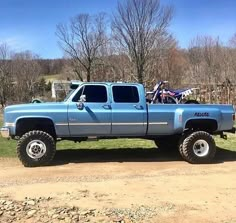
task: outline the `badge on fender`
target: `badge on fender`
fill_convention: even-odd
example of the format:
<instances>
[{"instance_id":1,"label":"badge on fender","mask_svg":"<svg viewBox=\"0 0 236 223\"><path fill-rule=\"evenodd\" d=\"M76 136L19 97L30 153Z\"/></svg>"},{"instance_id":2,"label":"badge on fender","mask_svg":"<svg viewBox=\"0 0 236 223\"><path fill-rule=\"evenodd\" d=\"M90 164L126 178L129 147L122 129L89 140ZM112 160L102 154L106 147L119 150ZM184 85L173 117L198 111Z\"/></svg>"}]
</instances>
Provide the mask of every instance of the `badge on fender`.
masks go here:
<instances>
[{"instance_id":1,"label":"badge on fender","mask_svg":"<svg viewBox=\"0 0 236 223\"><path fill-rule=\"evenodd\" d=\"M207 112L202 113L200 112L195 112L194 116L201 117L208 117L209 115L209 113Z\"/></svg>"}]
</instances>

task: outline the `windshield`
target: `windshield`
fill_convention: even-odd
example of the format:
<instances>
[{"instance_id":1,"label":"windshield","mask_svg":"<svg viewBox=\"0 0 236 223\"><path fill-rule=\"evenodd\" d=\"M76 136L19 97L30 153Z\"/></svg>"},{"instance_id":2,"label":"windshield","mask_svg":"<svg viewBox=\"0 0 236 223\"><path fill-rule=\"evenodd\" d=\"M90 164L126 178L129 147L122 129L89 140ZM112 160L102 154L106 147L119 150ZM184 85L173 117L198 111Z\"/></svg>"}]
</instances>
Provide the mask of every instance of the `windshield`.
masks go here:
<instances>
[{"instance_id":1,"label":"windshield","mask_svg":"<svg viewBox=\"0 0 236 223\"><path fill-rule=\"evenodd\" d=\"M66 96L64 100L64 102L68 100L68 99L73 93L76 89L71 89L67 95Z\"/></svg>"}]
</instances>

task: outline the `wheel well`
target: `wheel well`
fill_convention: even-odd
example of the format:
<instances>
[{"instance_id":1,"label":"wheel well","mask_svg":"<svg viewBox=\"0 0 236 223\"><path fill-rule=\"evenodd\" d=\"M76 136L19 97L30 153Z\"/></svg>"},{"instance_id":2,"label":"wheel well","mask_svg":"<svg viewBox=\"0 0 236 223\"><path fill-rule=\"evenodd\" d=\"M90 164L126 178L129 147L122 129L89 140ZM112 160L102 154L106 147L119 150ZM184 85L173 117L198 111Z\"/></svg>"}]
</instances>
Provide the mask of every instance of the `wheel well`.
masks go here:
<instances>
[{"instance_id":1,"label":"wheel well","mask_svg":"<svg viewBox=\"0 0 236 223\"><path fill-rule=\"evenodd\" d=\"M195 130L200 130L205 131L211 133L217 130L218 126L217 121L212 119L195 119L187 121L186 125L185 126L186 129Z\"/></svg>"},{"instance_id":2,"label":"wheel well","mask_svg":"<svg viewBox=\"0 0 236 223\"><path fill-rule=\"evenodd\" d=\"M56 138L56 133L53 121L49 119L45 118L23 118L19 120L18 120L16 124L16 136L22 137L20 136L24 135L27 132L34 130L40 130L45 132L49 134L54 138Z\"/></svg>"}]
</instances>

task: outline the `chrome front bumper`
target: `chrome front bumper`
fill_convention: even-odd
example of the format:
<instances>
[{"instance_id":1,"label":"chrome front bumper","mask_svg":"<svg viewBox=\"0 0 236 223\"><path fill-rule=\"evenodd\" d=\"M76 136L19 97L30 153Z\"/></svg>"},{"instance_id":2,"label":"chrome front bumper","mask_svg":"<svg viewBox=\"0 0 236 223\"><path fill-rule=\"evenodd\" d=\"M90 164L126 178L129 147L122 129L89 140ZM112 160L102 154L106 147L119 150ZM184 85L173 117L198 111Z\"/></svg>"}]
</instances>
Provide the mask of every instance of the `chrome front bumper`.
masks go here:
<instances>
[{"instance_id":1,"label":"chrome front bumper","mask_svg":"<svg viewBox=\"0 0 236 223\"><path fill-rule=\"evenodd\" d=\"M10 136L10 132L9 128L4 127L0 129L1 136L4 138L9 138Z\"/></svg>"}]
</instances>

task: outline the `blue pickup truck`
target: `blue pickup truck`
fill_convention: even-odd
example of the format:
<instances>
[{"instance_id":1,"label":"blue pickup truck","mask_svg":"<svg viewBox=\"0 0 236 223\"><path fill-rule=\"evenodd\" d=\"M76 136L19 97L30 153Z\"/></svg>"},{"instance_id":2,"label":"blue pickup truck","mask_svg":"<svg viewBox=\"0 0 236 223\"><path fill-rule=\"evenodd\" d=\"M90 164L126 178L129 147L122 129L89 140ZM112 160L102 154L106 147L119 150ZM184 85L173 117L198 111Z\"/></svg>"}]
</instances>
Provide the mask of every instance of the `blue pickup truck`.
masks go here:
<instances>
[{"instance_id":1,"label":"blue pickup truck","mask_svg":"<svg viewBox=\"0 0 236 223\"><path fill-rule=\"evenodd\" d=\"M42 166L50 163L55 155L56 149L56 142L59 140L70 140L79 142L91 139L118 138L142 138L152 140L156 143L157 147L165 149L172 148L178 148L183 159L191 163L208 163L214 158L216 150L215 142L212 135L226 136L224 132L228 132L235 133L234 123L235 113L233 106L229 105L187 104L147 104L145 96L145 91L143 85L135 83L90 83L75 83L72 90L63 102L26 104L7 106L4 111L4 125L1 129L1 133L2 137L18 139L17 154L24 166L29 167Z\"/></svg>"}]
</instances>

